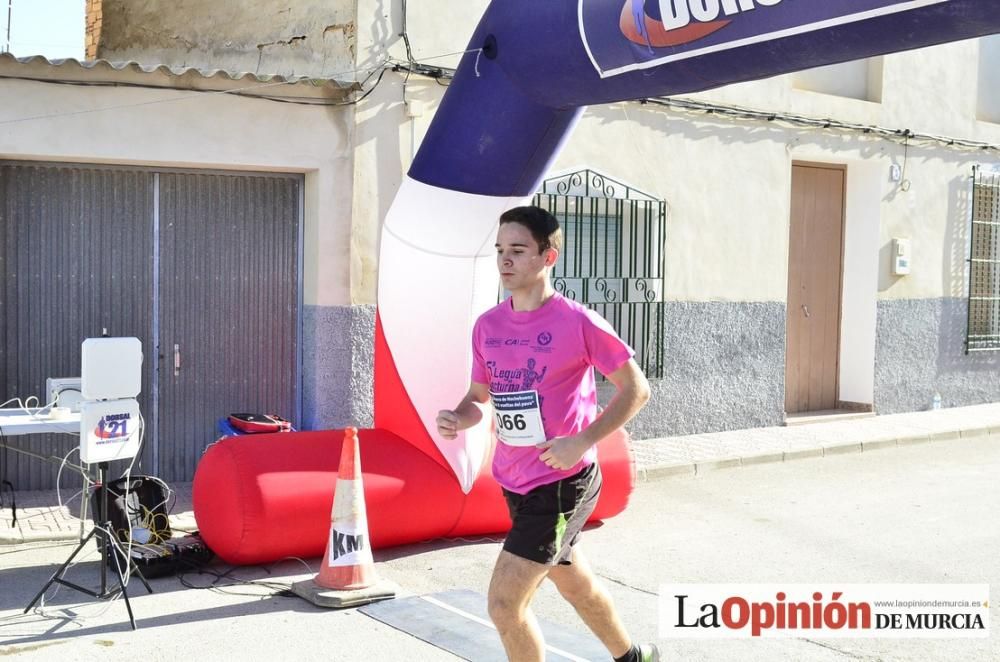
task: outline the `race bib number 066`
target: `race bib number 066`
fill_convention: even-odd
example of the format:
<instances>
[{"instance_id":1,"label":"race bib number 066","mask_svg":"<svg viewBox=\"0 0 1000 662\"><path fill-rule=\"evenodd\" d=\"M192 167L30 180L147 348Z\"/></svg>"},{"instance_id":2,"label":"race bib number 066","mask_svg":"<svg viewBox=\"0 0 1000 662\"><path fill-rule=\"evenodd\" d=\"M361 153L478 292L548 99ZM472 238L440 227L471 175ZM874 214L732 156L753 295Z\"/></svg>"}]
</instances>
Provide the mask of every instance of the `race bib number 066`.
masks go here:
<instances>
[{"instance_id":1,"label":"race bib number 066","mask_svg":"<svg viewBox=\"0 0 1000 662\"><path fill-rule=\"evenodd\" d=\"M491 393L495 416L498 437L504 443L515 446L532 446L546 441L541 416L537 391L532 390L509 393Z\"/></svg>"}]
</instances>

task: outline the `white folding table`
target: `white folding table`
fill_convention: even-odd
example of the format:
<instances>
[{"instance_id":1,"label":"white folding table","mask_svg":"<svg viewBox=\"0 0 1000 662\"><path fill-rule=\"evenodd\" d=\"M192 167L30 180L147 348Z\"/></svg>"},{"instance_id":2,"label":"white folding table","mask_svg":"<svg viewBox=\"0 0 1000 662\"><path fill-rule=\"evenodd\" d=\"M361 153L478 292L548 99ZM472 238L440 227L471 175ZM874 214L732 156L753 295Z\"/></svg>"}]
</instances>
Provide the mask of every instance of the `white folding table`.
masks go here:
<instances>
[{"instance_id":1,"label":"white folding table","mask_svg":"<svg viewBox=\"0 0 1000 662\"><path fill-rule=\"evenodd\" d=\"M56 419L45 415L40 416L27 414L24 409L0 409L0 436L15 436L31 434L54 433L61 433L80 434L80 413L72 413L65 417Z\"/></svg>"},{"instance_id":2,"label":"white folding table","mask_svg":"<svg viewBox=\"0 0 1000 662\"><path fill-rule=\"evenodd\" d=\"M14 452L71 468L90 480L88 471L81 465L67 462L61 457L39 453L19 445L6 444L8 437L55 433L80 435L80 413L73 413L57 419L50 416L31 414L22 409L0 409L0 442L3 448L8 448ZM86 517L87 499L83 498L81 502L81 536L83 533L83 521Z\"/></svg>"}]
</instances>

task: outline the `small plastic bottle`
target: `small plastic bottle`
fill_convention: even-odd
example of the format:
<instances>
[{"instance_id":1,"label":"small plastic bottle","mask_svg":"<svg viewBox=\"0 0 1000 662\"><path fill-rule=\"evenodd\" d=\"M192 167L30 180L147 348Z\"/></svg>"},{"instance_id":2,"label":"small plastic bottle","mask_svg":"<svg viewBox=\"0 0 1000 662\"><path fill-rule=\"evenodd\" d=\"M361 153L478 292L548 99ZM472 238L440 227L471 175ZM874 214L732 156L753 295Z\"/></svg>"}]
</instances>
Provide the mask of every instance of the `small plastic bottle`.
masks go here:
<instances>
[{"instance_id":1,"label":"small plastic bottle","mask_svg":"<svg viewBox=\"0 0 1000 662\"><path fill-rule=\"evenodd\" d=\"M936 392L935 393L932 399L931 410L938 410L942 408L942 399L940 393Z\"/></svg>"}]
</instances>

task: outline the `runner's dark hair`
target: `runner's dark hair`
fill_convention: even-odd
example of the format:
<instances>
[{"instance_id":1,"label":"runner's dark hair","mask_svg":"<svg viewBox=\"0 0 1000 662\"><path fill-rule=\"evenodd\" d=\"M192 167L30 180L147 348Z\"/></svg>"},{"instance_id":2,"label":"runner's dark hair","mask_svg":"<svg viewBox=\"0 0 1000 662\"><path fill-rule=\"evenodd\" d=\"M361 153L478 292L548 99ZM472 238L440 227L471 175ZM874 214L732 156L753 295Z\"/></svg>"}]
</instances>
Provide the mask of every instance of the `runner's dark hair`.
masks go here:
<instances>
[{"instance_id":1,"label":"runner's dark hair","mask_svg":"<svg viewBox=\"0 0 1000 662\"><path fill-rule=\"evenodd\" d=\"M550 248L560 252L562 245L562 232L558 220L549 212L541 207L533 206L521 206L508 210L501 215L499 220L500 226L509 223L518 223L528 229L539 246L539 251L543 252Z\"/></svg>"}]
</instances>

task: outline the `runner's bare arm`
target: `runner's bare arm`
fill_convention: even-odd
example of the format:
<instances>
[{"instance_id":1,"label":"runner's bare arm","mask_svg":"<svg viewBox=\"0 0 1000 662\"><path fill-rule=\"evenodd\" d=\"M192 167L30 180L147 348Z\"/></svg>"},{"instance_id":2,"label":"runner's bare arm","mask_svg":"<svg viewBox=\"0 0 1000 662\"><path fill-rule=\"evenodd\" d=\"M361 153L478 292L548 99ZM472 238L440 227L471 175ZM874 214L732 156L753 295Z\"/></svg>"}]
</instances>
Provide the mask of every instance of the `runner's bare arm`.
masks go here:
<instances>
[{"instance_id":1,"label":"runner's bare arm","mask_svg":"<svg viewBox=\"0 0 1000 662\"><path fill-rule=\"evenodd\" d=\"M489 401L489 389L488 384L472 382L468 392L459 404L452 410L440 410L436 420L438 432L444 439L455 439L458 432L473 426L480 422L483 417L483 405Z\"/></svg>"},{"instance_id":2,"label":"runner's bare arm","mask_svg":"<svg viewBox=\"0 0 1000 662\"><path fill-rule=\"evenodd\" d=\"M595 444L630 421L647 404L651 393L647 379L634 359L630 359L618 369L605 376L617 389L607 407L589 427L582 431L581 435L587 438L591 445Z\"/></svg>"},{"instance_id":3,"label":"runner's bare arm","mask_svg":"<svg viewBox=\"0 0 1000 662\"><path fill-rule=\"evenodd\" d=\"M650 398L650 390L648 381L633 358L605 377L616 386L616 392L606 408L590 426L576 435L554 439L538 446L546 451L539 458L548 465L558 469L567 469L576 464L588 449L631 420L643 407Z\"/></svg>"}]
</instances>

